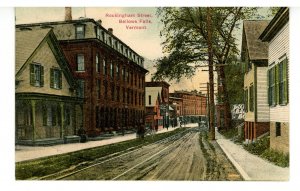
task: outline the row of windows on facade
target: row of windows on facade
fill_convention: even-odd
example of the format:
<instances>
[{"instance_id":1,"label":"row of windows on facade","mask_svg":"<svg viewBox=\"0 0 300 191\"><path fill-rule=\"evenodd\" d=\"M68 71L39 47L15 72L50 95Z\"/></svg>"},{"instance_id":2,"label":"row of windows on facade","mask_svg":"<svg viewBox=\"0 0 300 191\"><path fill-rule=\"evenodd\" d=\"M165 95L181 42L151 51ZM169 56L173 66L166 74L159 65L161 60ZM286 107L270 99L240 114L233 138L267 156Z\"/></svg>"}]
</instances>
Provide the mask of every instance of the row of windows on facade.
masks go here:
<instances>
[{"instance_id":1,"label":"row of windows on facade","mask_svg":"<svg viewBox=\"0 0 300 191\"><path fill-rule=\"evenodd\" d=\"M44 67L40 64L30 64L30 84L34 86L41 87L45 86L44 85ZM56 89L62 89L62 73L60 69L56 68L51 68L50 71L50 87Z\"/></svg>"},{"instance_id":2,"label":"row of windows on facade","mask_svg":"<svg viewBox=\"0 0 300 191\"><path fill-rule=\"evenodd\" d=\"M122 88L118 86L116 86L112 83L110 87L110 97L112 101L116 101L120 102L121 101L124 103L136 105L143 105L144 101L144 94L140 93L129 88L125 88L125 87ZM101 97L101 86L102 88L101 80L98 79L96 84L97 98L100 99ZM103 83L104 89L104 99L108 99L108 84L106 81Z\"/></svg>"},{"instance_id":3,"label":"row of windows on facade","mask_svg":"<svg viewBox=\"0 0 300 191\"><path fill-rule=\"evenodd\" d=\"M124 82L131 83L131 85L135 84L133 85L140 87L138 88L143 88L144 86L143 78L137 74L133 74L133 72L130 72L128 68L127 71L124 65L122 68L119 64L114 65L113 60L109 61L109 66L106 64L108 63L106 58L102 58L104 59L101 59L102 63L102 74L104 75L108 75L108 73L111 79L117 78L115 79L119 81L122 74L122 79ZM82 54L78 54L77 57L77 71L81 72L84 71L85 71L85 62L84 55ZM101 67L99 56L97 53L96 56L95 61L96 59L95 65L95 69L97 73L100 73ZM108 70L109 68L109 72Z\"/></svg>"},{"instance_id":4,"label":"row of windows on facade","mask_svg":"<svg viewBox=\"0 0 300 191\"><path fill-rule=\"evenodd\" d=\"M95 34L96 32L96 37L100 40L105 43L119 52L123 55L127 57L140 65L143 65L143 61L142 58L141 58L133 52L131 51L127 48L120 42L116 39L114 39L114 38L99 27L96 27ZM85 38L85 25L76 25L76 39L80 39Z\"/></svg>"},{"instance_id":5,"label":"row of windows on facade","mask_svg":"<svg viewBox=\"0 0 300 191\"><path fill-rule=\"evenodd\" d=\"M276 106L277 104L282 105L286 105L288 102L288 73L287 75L288 62L287 58L285 58L277 64L273 63L273 67L268 70L268 100L269 106ZM245 111L248 112L248 107L250 111L254 112L254 91L253 84L248 88L246 88L244 93L245 107Z\"/></svg>"}]
</instances>

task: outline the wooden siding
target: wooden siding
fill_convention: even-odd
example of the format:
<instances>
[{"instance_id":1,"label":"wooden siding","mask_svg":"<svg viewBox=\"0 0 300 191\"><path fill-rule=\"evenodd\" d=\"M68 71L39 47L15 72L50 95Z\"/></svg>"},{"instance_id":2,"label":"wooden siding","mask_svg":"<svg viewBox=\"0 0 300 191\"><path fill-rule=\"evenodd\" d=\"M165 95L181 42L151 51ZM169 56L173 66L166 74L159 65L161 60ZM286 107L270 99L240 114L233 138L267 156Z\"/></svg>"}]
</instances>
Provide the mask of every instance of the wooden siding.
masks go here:
<instances>
[{"instance_id":1,"label":"wooden siding","mask_svg":"<svg viewBox=\"0 0 300 191\"><path fill-rule=\"evenodd\" d=\"M274 67L272 66L274 65L270 66L272 63L278 64L280 60L279 60L282 56L286 55L289 61L289 23L287 23L278 33L272 40L269 45L269 66L270 67ZM289 104L288 104L284 106L277 105L274 107L270 107L270 121L273 122L289 122ZM288 70L287 72L289 77L289 62L288 64Z\"/></svg>"},{"instance_id":2,"label":"wooden siding","mask_svg":"<svg viewBox=\"0 0 300 191\"><path fill-rule=\"evenodd\" d=\"M69 90L70 87L65 77L62 72L62 89L56 89L50 88L50 68L54 67L59 68L60 68L58 63L54 55L47 42L45 41L44 41L40 48L36 50L34 54L35 54L27 63L26 67L19 76L15 79L20 81L20 83L16 88L15 92L18 93L24 93L28 92L33 93L40 93L56 95L67 96L72 96L71 92ZM30 64L34 62L38 63L44 66L44 85L43 87L39 87L31 86L30 83Z\"/></svg>"},{"instance_id":3,"label":"wooden siding","mask_svg":"<svg viewBox=\"0 0 300 191\"><path fill-rule=\"evenodd\" d=\"M257 95L255 95L255 98L257 102L257 122L269 122L269 112L268 95L268 91L267 72L268 68L266 67L257 67Z\"/></svg>"}]
</instances>

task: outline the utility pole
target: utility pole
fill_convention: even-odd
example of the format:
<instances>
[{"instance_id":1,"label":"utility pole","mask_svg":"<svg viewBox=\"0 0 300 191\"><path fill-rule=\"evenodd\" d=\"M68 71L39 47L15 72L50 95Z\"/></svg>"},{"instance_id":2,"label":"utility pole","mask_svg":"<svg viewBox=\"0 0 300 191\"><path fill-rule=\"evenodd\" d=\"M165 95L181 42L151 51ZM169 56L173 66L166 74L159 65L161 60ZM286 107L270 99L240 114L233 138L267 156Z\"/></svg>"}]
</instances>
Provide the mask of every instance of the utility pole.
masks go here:
<instances>
[{"instance_id":1,"label":"utility pole","mask_svg":"<svg viewBox=\"0 0 300 191\"><path fill-rule=\"evenodd\" d=\"M215 140L215 136L214 119L214 87L213 68L213 61L212 42L212 31L211 11L211 7L207 7L207 34L208 50L209 76L209 108L210 106L209 113L210 111L209 120L209 131L210 131L209 135L209 139L211 140Z\"/></svg>"}]
</instances>

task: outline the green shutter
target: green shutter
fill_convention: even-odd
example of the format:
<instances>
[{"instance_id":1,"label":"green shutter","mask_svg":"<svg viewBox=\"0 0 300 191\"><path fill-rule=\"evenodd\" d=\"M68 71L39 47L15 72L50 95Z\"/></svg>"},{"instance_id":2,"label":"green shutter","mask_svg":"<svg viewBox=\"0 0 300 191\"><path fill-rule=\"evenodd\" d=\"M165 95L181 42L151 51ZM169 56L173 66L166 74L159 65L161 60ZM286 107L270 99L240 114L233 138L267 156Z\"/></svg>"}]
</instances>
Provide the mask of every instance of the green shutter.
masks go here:
<instances>
[{"instance_id":1,"label":"green shutter","mask_svg":"<svg viewBox=\"0 0 300 191\"><path fill-rule=\"evenodd\" d=\"M53 88L54 88L54 69L52 68L50 68L50 87Z\"/></svg>"},{"instance_id":2,"label":"green shutter","mask_svg":"<svg viewBox=\"0 0 300 191\"><path fill-rule=\"evenodd\" d=\"M43 87L44 85L44 67L42 66L40 66L40 73L41 77L40 75L41 82L40 80L40 86Z\"/></svg>"},{"instance_id":3,"label":"green shutter","mask_svg":"<svg viewBox=\"0 0 300 191\"><path fill-rule=\"evenodd\" d=\"M279 104L279 65L277 64L274 69L275 69L275 105Z\"/></svg>"},{"instance_id":4,"label":"green shutter","mask_svg":"<svg viewBox=\"0 0 300 191\"><path fill-rule=\"evenodd\" d=\"M288 82L287 67L288 62L287 64L287 57L283 62L283 71L284 87L284 100L283 100L286 105L288 102Z\"/></svg>"},{"instance_id":5,"label":"green shutter","mask_svg":"<svg viewBox=\"0 0 300 191\"><path fill-rule=\"evenodd\" d=\"M61 109L58 103L56 110L56 114L55 112L54 115L57 115L57 122L60 127L62 123L61 116Z\"/></svg>"},{"instance_id":6,"label":"green shutter","mask_svg":"<svg viewBox=\"0 0 300 191\"><path fill-rule=\"evenodd\" d=\"M62 89L62 71L60 69L59 74L59 88Z\"/></svg>"},{"instance_id":7,"label":"green shutter","mask_svg":"<svg viewBox=\"0 0 300 191\"><path fill-rule=\"evenodd\" d=\"M35 81L35 76L34 69L34 65L32 64L30 64L30 85L33 85L34 87Z\"/></svg>"}]
</instances>

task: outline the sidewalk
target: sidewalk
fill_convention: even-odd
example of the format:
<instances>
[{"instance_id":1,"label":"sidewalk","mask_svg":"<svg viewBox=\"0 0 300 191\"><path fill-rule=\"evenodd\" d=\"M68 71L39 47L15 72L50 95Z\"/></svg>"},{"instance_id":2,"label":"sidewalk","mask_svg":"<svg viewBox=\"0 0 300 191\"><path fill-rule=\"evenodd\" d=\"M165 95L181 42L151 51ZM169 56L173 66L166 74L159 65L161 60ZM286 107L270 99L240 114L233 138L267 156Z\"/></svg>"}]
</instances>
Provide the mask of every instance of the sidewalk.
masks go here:
<instances>
[{"instance_id":1,"label":"sidewalk","mask_svg":"<svg viewBox=\"0 0 300 191\"><path fill-rule=\"evenodd\" d=\"M275 165L257 156L250 153L243 149L242 145L238 145L229 140L225 138L220 134L216 130L216 140L224 152L245 180L249 180L256 181L256 180L263 181L289 181L289 168L283 168Z\"/></svg>"},{"instance_id":2,"label":"sidewalk","mask_svg":"<svg viewBox=\"0 0 300 191\"><path fill-rule=\"evenodd\" d=\"M90 141L83 143L75 143L65 144L50 146L26 146L16 145L15 148L15 162L19 162L29 160L35 159L43 157L57 155L76 151L106 145L120 142L135 139L137 134L133 133L131 134L125 134L123 137L122 135L114 136L112 138L96 141ZM162 129L155 133L157 133L157 134L175 130L175 129L179 127L178 125L177 127L173 128L171 127ZM195 124L187 124L186 127L193 127L198 126Z\"/></svg>"}]
</instances>

